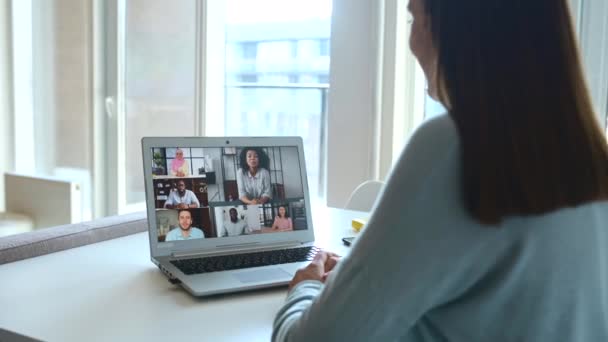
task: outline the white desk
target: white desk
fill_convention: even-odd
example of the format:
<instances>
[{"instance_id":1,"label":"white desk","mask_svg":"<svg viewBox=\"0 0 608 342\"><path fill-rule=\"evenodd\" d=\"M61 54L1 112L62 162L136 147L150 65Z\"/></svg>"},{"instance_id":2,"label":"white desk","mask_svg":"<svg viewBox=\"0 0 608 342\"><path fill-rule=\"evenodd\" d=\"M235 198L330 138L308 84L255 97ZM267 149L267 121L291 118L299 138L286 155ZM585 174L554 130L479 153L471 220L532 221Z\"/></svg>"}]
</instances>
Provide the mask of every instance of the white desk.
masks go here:
<instances>
[{"instance_id":1,"label":"white desk","mask_svg":"<svg viewBox=\"0 0 608 342\"><path fill-rule=\"evenodd\" d=\"M195 298L179 287L170 284L150 260L147 233L141 233L0 266L0 327L46 341L269 341L274 315L283 303L286 293L286 287L206 298ZM341 237L355 235L350 226L351 219L366 217L365 213L323 208L313 208L313 218L318 245L343 255L349 250L341 244Z\"/></svg>"}]
</instances>

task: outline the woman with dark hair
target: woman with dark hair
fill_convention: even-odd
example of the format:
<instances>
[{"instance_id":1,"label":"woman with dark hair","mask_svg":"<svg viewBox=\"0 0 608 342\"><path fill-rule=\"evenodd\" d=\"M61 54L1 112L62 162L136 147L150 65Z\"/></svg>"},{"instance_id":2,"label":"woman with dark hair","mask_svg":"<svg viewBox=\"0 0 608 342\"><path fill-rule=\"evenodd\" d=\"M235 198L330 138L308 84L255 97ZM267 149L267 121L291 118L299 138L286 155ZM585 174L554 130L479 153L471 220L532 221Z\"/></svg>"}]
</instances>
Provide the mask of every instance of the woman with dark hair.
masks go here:
<instances>
[{"instance_id":1,"label":"woman with dark hair","mask_svg":"<svg viewBox=\"0 0 608 342\"><path fill-rule=\"evenodd\" d=\"M271 193L270 175L269 170L270 161L268 156L263 149L256 147L246 147L241 150L239 157L240 169L237 173L237 183L239 199L246 204L262 204L267 202L272 198Z\"/></svg>"},{"instance_id":2,"label":"woman with dark hair","mask_svg":"<svg viewBox=\"0 0 608 342\"><path fill-rule=\"evenodd\" d=\"M382 341L608 341L608 145L595 116L585 84L567 0L410 0L408 8L413 16L409 46L428 77L429 93L448 109L448 114L428 121L416 130L396 163L374 212L349 256L340 261L335 254L320 251L309 266L298 271L292 281L287 301L275 320L273 340Z\"/></svg>"},{"instance_id":3,"label":"woman with dark hair","mask_svg":"<svg viewBox=\"0 0 608 342\"><path fill-rule=\"evenodd\" d=\"M278 230L293 230L293 224L285 205L281 205L278 209L278 213L274 220L272 227L273 229Z\"/></svg>"}]
</instances>

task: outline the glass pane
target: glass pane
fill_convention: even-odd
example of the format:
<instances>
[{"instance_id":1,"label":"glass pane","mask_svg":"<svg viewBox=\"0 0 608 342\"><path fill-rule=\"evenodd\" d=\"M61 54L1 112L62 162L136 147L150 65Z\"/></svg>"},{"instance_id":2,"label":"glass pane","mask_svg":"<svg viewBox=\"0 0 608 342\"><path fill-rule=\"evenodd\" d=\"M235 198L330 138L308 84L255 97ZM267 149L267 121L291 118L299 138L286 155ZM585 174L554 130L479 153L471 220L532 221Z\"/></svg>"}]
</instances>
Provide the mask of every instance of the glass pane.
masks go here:
<instances>
[{"instance_id":1,"label":"glass pane","mask_svg":"<svg viewBox=\"0 0 608 342\"><path fill-rule=\"evenodd\" d=\"M443 105L439 102L430 97L427 93L425 96L425 118L428 118L440 115L446 113L447 111Z\"/></svg>"},{"instance_id":2,"label":"glass pane","mask_svg":"<svg viewBox=\"0 0 608 342\"><path fill-rule=\"evenodd\" d=\"M70 208L80 208L80 212L75 213L73 220L89 220L92 216L92 202L91 175L92 125L90 75L88 68L89 48L92 44L86 21L73 19L87 10L85 2L74 2L67 6L63 3L42 1L16 1L12 3L15 103L15 172L75 182L81 197L73 199L77 204ZM43 189L37 196L48 196L49 200L70 200L43 193ZM43 228L45 219L36 218L35 228ZM32 216L37 216L37 211L32 209ZM71 222L69 216L64 223Z\"/></svg>"},{"instance_id":3,"label":"glass pane","mask_svg":"<svg viewBox=\"0 0 608 342\"><path fill-rule=\"evenodd\" d=\"M312 196L318 196L323 157L322 134L325 125L329 76L329 47L332 0L227 0L226 5L226 96L225 135L302 136L304 143L310 190Z\"/></svg>"},{"instance_id":4,"label":"glass pane","mask_svg":"<svg viewBox=\"0 0 608 342\"><path fill-rule=\"evenodd\" d=\"M140 139L144 136L186 136L195 134L194 122L195 84L195 26L196 0L171 1L157 0L128 0L126 4L126 27L125 31L126 59L125 63L126 123L126 188L127 203L144 202L144 186L142 170L142 157Z\"/></svg>"}]
</instances>

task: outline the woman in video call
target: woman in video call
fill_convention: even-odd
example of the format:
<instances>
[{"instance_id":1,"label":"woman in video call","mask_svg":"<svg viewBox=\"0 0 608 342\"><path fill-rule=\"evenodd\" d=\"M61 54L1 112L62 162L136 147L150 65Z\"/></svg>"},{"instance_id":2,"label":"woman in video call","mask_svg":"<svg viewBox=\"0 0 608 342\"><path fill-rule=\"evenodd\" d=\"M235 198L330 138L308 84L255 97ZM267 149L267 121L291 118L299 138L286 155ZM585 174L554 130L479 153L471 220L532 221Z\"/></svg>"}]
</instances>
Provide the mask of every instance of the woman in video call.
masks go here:
<instances>
[{"instance_id":1,"label":"woman in video call","mask_svg":"<svg viewBox=\"0 0 608 342\"><path fill-rule=\"evenodd\" d=\"M590 101L567 0L410 0L408 8L413 17L409 45L427 77L430 95L442 103L449 113L426 121L412 135L392 171L369 220L348 256L340 260L335 254L320 251L309 266L298 271L292 281L286 302L276 316L272 340L279 341L608 341L608 145Z\"/></svg>"},{"instance_id":2,"label":"woman in video call","mask_svg":"<svg viewBox=\"0 0 608 342\"><path fill-rule=\"evenodd\" d=\"M240 169L237 173L237 180L238 194L239 198L243 203L253 205L267 203L271 198L270 174L268 170L270 163L268 155L261 148L253 147L247 147L241 150L239 158Z\"/></svg>"},{"instance_id":3,"label":"woman in video call","mask_svg":"<svg viewBox=\"0 0 608 342\"><path fill-rule=\"evenodd\" d=\"M184 177L189 176L190 170L188 161L184 158L184 154L182 150L178 148L175 153L175 158L171 162L170 175L178 177Z\"/></svg>"},{"instance_id":4,"label":"woman in video call","mask_svg":"<svg viewBox=\"0 0 608 342\"><path fill-rule=\"evenodd\" d=\"M292 221L289 215L285 206L280 206L278 209L278 214L275 218L273 223L272 228L276 230L293 230L293 226Z\"/></svg>"},{"instance_id":5,"label":"woman in video call","mask_svg":"<svg viewBox=\"0 0 608 342\"><path fill-rule=\"evenodd\" d=\"M200 239L205 238L203 230L192 226L193 222L192 217L192 212L187 209L178 209L178 217L179 227L171 230L166 236L165 241L174 241L181 240Z\"/></svg>"}]
</instances>

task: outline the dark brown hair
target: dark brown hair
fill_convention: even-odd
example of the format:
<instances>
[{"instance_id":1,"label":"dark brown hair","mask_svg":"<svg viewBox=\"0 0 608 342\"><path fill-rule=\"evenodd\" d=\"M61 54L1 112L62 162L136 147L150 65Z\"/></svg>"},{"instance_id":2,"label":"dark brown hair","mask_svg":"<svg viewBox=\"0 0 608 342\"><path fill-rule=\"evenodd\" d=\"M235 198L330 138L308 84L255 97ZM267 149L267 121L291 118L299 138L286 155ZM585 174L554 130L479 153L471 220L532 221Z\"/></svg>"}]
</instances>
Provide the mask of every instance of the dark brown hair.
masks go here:
<instances>
[{"instance_id":1,"label":"dark brown hair","mask_svg":"<svg viewBox=\"0 0 608 342\"><path fill-rule=\"evenodd\" d=\"M470 213L482 223L495 224L508 215L542 214L559 208L572 207L590 202L608 199L608 144L594 113L584 78L567 0L423 0L430 20L434 46L438 50L437 72L438 96L454 120L458 129L462 146L464 200Z\"/></svg>"}]
</instances>

